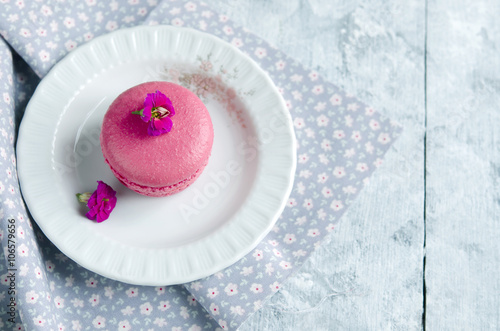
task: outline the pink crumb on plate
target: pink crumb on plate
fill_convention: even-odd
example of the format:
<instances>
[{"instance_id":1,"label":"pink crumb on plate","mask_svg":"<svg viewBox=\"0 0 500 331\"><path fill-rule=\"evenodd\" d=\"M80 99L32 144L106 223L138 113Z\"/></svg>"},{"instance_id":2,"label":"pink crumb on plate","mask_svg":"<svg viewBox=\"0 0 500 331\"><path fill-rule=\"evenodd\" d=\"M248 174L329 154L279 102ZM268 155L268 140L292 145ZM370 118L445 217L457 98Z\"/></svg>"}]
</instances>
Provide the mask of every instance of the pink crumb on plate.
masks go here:
<instances>
[{"instance_id":1,"label":"pink crumb on plate","mask_svg":"<svg viewBox=\"0 0 500 331\"><path fill-rule=\"evenodd\" d=\"M191 91L177 84L166 82L148 82L133 87L123 92L113 101L104 117L100 139L102 151L106 161L115 175L124 185L141 194L151 196L166 196L182 191L197 179L207 164L211 153L214 135L212 123L209 113L200 99ZM172 102L176 114L171 117L173 124L172 131L158 136L149 136L147 132L148 123L142 121L140 116L131 113L144 108L144 100L148 93L153 93L157 90L166 95Z\"/></svg>"}]
</instances>

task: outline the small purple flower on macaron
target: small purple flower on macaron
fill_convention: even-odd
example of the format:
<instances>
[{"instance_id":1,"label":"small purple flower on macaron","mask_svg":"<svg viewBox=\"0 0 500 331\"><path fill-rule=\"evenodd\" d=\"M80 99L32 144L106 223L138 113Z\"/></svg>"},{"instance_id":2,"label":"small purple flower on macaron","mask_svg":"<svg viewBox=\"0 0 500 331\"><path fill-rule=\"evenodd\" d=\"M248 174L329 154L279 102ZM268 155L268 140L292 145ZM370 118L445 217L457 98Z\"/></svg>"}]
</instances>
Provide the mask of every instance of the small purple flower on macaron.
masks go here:
<instances>
[{"instance_id":1,"label":"small purple flower on macaron","mask_svg":"<svg viewBox=\"0 0 500 331\"><path fill-rule=\"evenodd\" d=\"M88 192L80 194L75 194L80 202L86 203L89 210L86 214L86 217L91 220L95 220L99 223L104 221L108 219L110 214L115 207L117 202L116 193L110 186L105 183L101 181L97 181L98 185L96 190L92 193Z\"/></svg>"},{"instance_id":2,"label":"small purple flower on macaron","mask_svg":"<svg viewBox=\"0 0 500 331\"><path fill-rule=\"evenodd\" d=\"M144 122L149 122L147 133L151 136L156 136L170 132L173 126L173 123L170 117L175 116L175 111L171 101L165 94L157 90L155 93L148 93L144 101L144 108L138 111L133 111L132 114L138 114Z\"/></svg>"}]
</instances>

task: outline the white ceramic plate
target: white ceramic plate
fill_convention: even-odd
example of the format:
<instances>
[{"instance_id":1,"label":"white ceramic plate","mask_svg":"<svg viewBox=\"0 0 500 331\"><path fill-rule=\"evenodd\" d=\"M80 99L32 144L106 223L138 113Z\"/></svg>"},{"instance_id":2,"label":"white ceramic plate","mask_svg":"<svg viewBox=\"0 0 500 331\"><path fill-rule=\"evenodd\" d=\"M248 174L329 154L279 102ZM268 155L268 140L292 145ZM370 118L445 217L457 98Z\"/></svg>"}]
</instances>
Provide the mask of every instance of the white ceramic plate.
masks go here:
<instances>
[{"instance_id":1,"label":"white ceramic plate","mask_svg":"<svg viewBox=\"0 0 500 331\"><path fill-rule=\"evenodd\" d=\"M21 125L17 148L18 168L22 192L33 217L47 237L65 254L81 265L104 276L129 283L145 285L166 285L187 282L210 275L232 264L249 252L265 237L281 213L291 190L296 163L295 139L291 119L282 98L268 76L248 57L234 47L213 36L189 29L164 26L144 27L121 30L98 38L74 50L55 66L39 85L28 106ZM120 92L141 82L154 80L174 81L191 89L205 102L213 121L215 136L212 154L208 165L198 180L186 190L170 197L156 198L142 196L126 188L114 177L104 161L99 142L102 119L107 107ZM75 193L95 190L97 180L103 180L117 191L117 206L107 221L99 224L85 218L86 207L76 201Z\"/></svg>"}]
</instances>

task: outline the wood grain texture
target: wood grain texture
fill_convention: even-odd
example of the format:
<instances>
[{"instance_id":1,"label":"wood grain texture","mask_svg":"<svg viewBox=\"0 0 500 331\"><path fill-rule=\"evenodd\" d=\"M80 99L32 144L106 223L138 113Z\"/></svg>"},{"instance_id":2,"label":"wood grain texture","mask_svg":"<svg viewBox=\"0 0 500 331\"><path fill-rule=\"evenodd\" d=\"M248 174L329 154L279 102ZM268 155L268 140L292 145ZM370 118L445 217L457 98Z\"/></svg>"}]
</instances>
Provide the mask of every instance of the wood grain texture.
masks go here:
<instances>
[{"instance_id":1,"label":"wood grain texture","mask_svg":"<svg viewBox=\"0 0 500 331\"><path fill-rule=\"evenodd\" d=\"M371 182L344 216L336 230L317 250L308 261L256 315L252 316L240 330L418 330L422 328L423 298L424 187L424 142L425 104L424 81L425 2L414 0L403 3L395 1L318 1L262 1L240 0L236 1L210 3L217 9L273 44L308 67L316 69L328 79L402 124L406 129L387 156L385 163L373 176Z\"/></svg>"},{"instance_id":2,"label":"wood grain texture","mask_svg":"<svg viewBox=\"0 0 500 331\"><path fill-rule=\"evenodd\" d=\"M428 50L427 71L428 81L427 98L428 102L427 167L427 242L426 274L427 296L426 325L428 330L454 329L459 330L500 330L500 322L500 130L500 25L498 19L500 8L498 1L442 1L433 0L428 2Z\"/></svg>"}]
</instances>

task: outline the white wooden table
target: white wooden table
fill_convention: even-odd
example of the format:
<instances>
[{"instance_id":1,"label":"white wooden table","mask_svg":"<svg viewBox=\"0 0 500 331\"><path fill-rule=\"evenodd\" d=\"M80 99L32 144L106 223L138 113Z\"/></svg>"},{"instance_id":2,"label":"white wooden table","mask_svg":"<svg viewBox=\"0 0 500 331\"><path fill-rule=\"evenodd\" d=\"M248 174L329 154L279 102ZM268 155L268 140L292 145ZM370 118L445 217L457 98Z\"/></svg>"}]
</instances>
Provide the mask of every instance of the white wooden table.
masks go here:
<instances>
[{"instance_id":1,"label":"white wooden table","mask_svg":"<svg viewBox=\"0 0 500 331\"><path fill-rule=\"evenodd\" d=\"M317 69L325 77L405 126L404 132L357 201L348 211L335 231L296 275L287 282L280 292L243 326L241 330L496 330L500 327L500 2L481 0L470 1L418 0L288 0L270 2L262 0L217 0L210 4L309 67Z\"/></svg>"}]
</instances>

